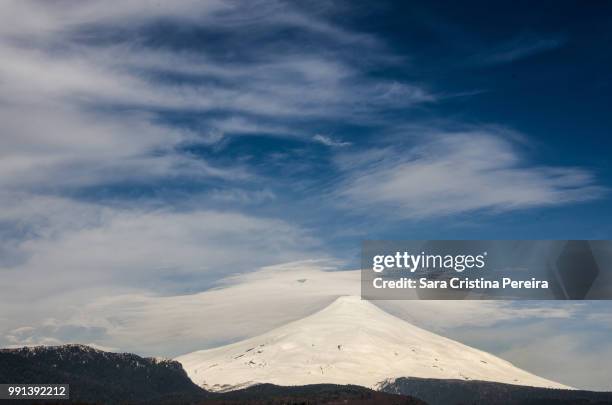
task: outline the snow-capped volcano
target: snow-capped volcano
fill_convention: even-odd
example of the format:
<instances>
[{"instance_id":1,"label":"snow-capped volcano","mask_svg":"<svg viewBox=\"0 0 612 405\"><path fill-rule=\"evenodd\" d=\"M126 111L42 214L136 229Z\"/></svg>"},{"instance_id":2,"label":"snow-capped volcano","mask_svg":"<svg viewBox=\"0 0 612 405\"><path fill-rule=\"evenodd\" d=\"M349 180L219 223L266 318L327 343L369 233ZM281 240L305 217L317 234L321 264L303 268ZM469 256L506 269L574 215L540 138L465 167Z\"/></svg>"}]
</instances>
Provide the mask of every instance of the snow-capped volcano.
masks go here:
<instances>
[{"instance_id":1,"label":"snow-capped volcano","mask_svg":"<svg viewBox=\"0 0 612 405\"><path fill-rule=\"evenodd\" d=\"M235 389L259 383L270 383L280 385L301 385L321 383L352 384L375 388L383 381L400 377L415 377L449 379L480 380L539 387L569 388L519 369L506 361L484 352L424 330L385 312L369 302L356 297L341 297L319 312L256 337L222 347L190 353L177 358L194 382L207 390L222 391Z\"/></svg>"}]
</instances>

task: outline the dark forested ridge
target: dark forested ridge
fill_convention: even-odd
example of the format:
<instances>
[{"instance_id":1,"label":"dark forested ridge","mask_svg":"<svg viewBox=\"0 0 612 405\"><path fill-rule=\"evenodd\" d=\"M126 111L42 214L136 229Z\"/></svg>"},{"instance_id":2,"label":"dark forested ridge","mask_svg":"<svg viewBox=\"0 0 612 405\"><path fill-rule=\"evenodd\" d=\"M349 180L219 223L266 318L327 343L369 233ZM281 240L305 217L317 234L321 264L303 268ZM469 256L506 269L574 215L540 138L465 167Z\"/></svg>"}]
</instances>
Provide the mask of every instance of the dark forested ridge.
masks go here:
<instances>
[{"instance_id":1,"label":"dark forested ridge","mask_svg":"<svg viewBox=\"0 0 612 405\"><path fill-rule=\"evenodd\" d=\"M552 389L515 385L483 381L447 380L407 377L385 383L381 386L381 390L388 393L407 394L421 399L432 405L475 404L473 405L500 404L516 405L577 404L591 405L598 404L612 404L612 392L599 392L575 390Z\"/></svg>"},{"instance_id":2,"label":"dark forested ridge","mask_svg":"<svg viewBox=\"0 0 612 405\"><path fill-rule=\"evenodd\" d=\"M267 384L261 384L241 390L226 393L203 402L202 405L240 404L261 405L302 404L341 404L364 405L368 404L377 405L427 405L424 401L407 396L374 391L360 386L350 386L319 384L302 386L284 387Z\"/></svg>"},{"instance_id":3,"label":"dark forested ridge","mask_svg":"<svg viewBox=\"0 0 612 405\"><path fill-rule=\"evenodd\" d=\"M83 345L65 345L63 346L41 346L28 348L0 350L0 383L13 383L70 384L70 397L78 400L103 403L112 403L120 401L150 400L165 396L180 395L200 396L206 393L188 378L180 363L170 360L159 360L152 358L144 358L130 353L112 353L99 350Z\"/></svg>"}]
</instances>

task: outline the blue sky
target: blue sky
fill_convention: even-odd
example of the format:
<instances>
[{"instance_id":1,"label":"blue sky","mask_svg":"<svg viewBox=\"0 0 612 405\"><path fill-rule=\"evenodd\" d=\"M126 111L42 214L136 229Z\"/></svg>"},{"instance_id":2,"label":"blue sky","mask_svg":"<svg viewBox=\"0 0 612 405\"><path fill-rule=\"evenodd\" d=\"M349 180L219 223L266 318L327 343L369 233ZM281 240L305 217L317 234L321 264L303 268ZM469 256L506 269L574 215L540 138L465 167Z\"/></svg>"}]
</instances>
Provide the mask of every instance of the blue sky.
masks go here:
<instances>
[{"instance_id":1,"label":"blue sky","mask_svg":"<svg viewBox=\"0 0 612 405\"><path fill-rule=\"evenodd\" d=\"M0 236L1 345L56 343L75 339L112 347L139 350L128 342L140 338L120 313L147 302L142 312L162 320L166 304L227 283L227 277L241 277L239 285L264 267L306 261L312 269L345 270L356 268L361 239L608 239L612 228L611 204L610 129L611 5L604 2L470 3L316 2L310 5L276 1L183 1L162 3L140 0L113 4L95 1L72 3L7 0L0 5ZM558 378L585 385L584 369L601 367L602 359L587 350L594 338L603 345L612 325L607 304L541 304L552 312L526 312L510 303L497 303L498 312L515 314L498 319L518 334L534 322L569 322L565 356L589 360L580 370ZM185 344L194 348L251 334L255 330L247 328L220 336L193 334L201 340L163 336L140 351L177 355ZM532 370L542 364L524 358L519 337L498 348L462 330L476 327L469 323L443 332L516 360ZM546 377L555 378L558 367L547 361ZM271 313L269 327L288 319ZM293 317L305 311L296 305Z\"/></svg>"}]
</instances>

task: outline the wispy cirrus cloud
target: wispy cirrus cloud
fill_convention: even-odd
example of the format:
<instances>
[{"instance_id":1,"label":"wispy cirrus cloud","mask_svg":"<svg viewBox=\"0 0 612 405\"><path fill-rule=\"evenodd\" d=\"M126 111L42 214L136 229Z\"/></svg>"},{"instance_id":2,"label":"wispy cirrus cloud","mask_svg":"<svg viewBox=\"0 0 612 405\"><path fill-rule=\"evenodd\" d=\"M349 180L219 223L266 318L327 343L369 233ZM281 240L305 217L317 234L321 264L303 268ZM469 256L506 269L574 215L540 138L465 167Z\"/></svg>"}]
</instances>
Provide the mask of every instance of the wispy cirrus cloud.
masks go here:
<instances>
[{"instance_id":1,"label":"wispy cirrus cloud","mask_svg":"<svg viewBox=\"0 0 612 405\"><path fill-rule=\"evenodd\" d=\"M366 119L382 109L401 108L436 99L418 84L369 79L364 73L368 63L356 63L351 53L341 52L346 43L357 44L370 50L370 59L384 60L387 54L382 45L372 36L349 31L328 23L323 13L280 2L176 2L170 7L142 0L109 7L103 2L87 2L63 7L39 1L7 2L2 4L4 20L0 32L0 57L5 61L0 68L3 128L2 151L11 157L3 161L0 181L51 183L79 172L79 183L101 184L113 181L109 167L127 167L117 172L116 179L173 176L202 177L235 176L235 170L181 152L183 145L213 144L228 135L262 133L280 136L305 136L300 128L286 123L297 118L302 122L314 119ZM184 31L173 31L173 35L186 46L179 49L162 42L153 46L147 43L147 32L160 22L182 24L204 35L216 35L216 41L197 42ZM282 38L265 42L261 38L288 29L295 30L299 38L316 38L318 46L305 50L298 41ZM198 115L192 128L166 120L165 115L175 113ZM221 43L234 54L229 58L213 45ZM102 40L109 30L117 30L112 40ZM28 112L28 120L23 120L17 112Z\"/></svg>"},{"instance_id":2,"label":"wispy cirrus cloud","mask_svg":"<svg viewBox=\"0 0 612 405\"><path fill-rule=\"evenodd\" d=\"M11 201L6 197L2 201L4 209L0 217L0 223L19 225L19 231L2 235L6 241L12 241L13 250L4 257L3 279L0 283L4 299L10 300L13 291L20 291L13 298L23 297L27 290L33 297L59 291L67 283L86 289L113 288L118 289L143 287L152 291L173 293L207 288L217 279L234 273L309 255L308 251L317 247L317 240L298 227L281 220L228 211L218 211L200 207L196 204L172 210L145 203L135 206L131 204L99 204L49 196L14 195Z\"/></svg>"},{"instance_id":3,"label":"wispy cirrus cloud","mask_svg":"<svg viewBox=\"0 0 612 405\"><path fill-rule=\"evenodd\" d=\"M544 37L532 35L522 35L500 44L491 48L486 51L475 56L471 59L474 64L491 65L495 65L509 63L524 59L534 55L560 48L566 43L565 39L560 37Z\"/></svg>"},{"instance_id":4,"label":"wispy cirrus cloud","mask_svg":"<svg viewBox=\"0 0 612 405\"><path fill-rule=\"evenodd\" d=\"M378 211L393 208L394 215L405 218L420 219L484 210L505 211L543 206L552 206L594 199L600 197L606 190L596 184L592 174L588 171L580 168L543 166L531 164L522 154L520 149L506 133L490 129L484 131L452 133L431 133L427 140L412 146L396 145L370 153L370 158L358 154L356 167L351 157L340 162L351 168L344 185L335 194L342 199L349 200L351 205Z\"/></svg>"},{"instance_id":5,"label":"wispy cirrus cloud","mask_svg":"<svg viewBox=\"0 0 612 405\"><path fill-rule=\"evenodd\" d=\"M313 136L313 140L326 146L333 147L341 147L350 146L351 144L350 142L342 141L334 139L331 137L327 135L319 134L317 134Z\"/></svg>"}]
</instances>

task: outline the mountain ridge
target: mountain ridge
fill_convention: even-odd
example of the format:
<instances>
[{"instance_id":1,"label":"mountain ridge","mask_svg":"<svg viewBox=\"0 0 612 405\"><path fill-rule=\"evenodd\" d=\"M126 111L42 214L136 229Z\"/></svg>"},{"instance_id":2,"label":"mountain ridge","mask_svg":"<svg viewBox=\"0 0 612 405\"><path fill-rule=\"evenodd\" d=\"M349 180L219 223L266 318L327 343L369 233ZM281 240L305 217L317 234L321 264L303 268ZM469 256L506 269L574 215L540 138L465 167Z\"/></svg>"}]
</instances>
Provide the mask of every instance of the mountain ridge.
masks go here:
<instances>
[{"instance_id":1,"label":"mountain ridge","mask_svg":"<svg viewBox=\"0 0 612 405\"><path fill-rule=\"evenodd\" d=\"M534 405L567 404L600 405L612 403L612 392L603 392L579 390L568 390L514 385L488 381L443 380L410 377L406 378L399 378L380 385L380 391L399 395L408 393L412 396L420 399L432 405L473 404L491 404L502 403L506 405L521 405L525 404Z\"/></svg>"},{"instance_id":2,"label":"mountain ridge","mask_svg":"<svg viewBox=\"0 0 612 405\"><path fill-rule=\"evenodd\" d=\"M70 384L70 397L86 402L97 403L114 403L134 401L149 401L164 397L178 395L182 397L201 397L207 393L190 381L180 363L170 359L147 358L129 353L114 353L79 344L69 344L56 346L40 346L0 349L0 383L15 384Z\"/></svg>"}]
</instances>

